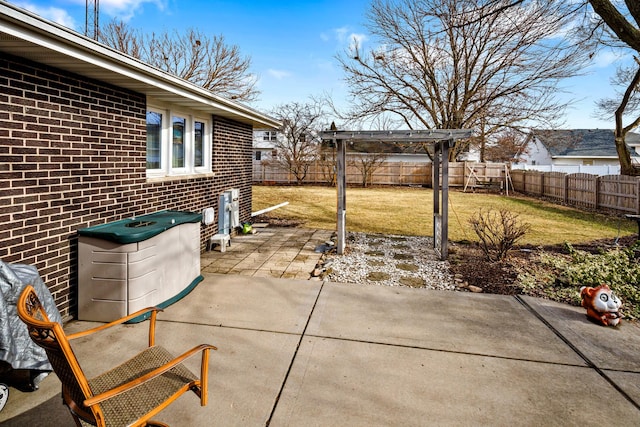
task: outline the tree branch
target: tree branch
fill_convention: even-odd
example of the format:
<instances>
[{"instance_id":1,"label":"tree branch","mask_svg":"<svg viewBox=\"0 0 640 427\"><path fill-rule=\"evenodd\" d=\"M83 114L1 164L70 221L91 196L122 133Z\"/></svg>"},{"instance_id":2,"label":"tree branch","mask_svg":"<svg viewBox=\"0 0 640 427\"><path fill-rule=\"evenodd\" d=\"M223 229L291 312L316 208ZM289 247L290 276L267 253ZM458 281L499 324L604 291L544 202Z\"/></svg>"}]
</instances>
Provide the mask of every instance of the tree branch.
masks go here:
<instances>
[{"instance_id":1,"label":"tree branch","mask_svg":"<svg viewBox=\"0 0 640 427\"><path fill-rule=\"evenodd\" d=\"M634 27L616 7L608 0L588 0L594 10L617 36L622 41L635 50L640 52L640 30ZM635 0L628 0L634 3L634 7L629 7L629 10L633 15L637 22L640 18L640 7Z\"/></svg>"}]
</instances>

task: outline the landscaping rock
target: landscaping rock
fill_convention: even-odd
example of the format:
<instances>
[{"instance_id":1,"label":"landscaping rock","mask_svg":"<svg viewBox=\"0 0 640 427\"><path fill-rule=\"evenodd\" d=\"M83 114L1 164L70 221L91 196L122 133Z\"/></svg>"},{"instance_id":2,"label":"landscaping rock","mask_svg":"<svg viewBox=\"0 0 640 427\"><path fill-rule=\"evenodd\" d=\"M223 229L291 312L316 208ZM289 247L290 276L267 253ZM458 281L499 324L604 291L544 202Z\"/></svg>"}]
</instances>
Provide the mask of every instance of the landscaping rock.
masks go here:
<instances>
[{"instance_id":1,"label":"landscaping rock","mask_svg":"<svg viewBox=\"0 0 640 427\"><path fill-rule=\"evenodd\" d=\"M365 252L365 255L370 256L381 257L385 256L385 253L383 251L379 251L375 250L377 251L369 251Z\"/></svg>"},{"instance_id":2,"label":"landscaping rock","mask_svg":"<svg viewBox=\"0 0 640 427\"><path fill-rule=\"evenodd\" d=\"M400 263L396 265L396 268L402 270L406 271L415 272L419 271L419 266L418 266L414 264L402 263Z\"/></svg>"},{"instance_id":3,"label":"landscaping rock","mask_svg":"<svg viewBox=\"0 0 640 427\"><path fill-rule=\"evenodd\" d=\"M426 284L425 280L419 277L400 277L399 281L401 285L417 288L426 286Z\"/></svg>"},{"instance_id":4,"label":"landscaping rock","mask_svg":"<svg viewBox=\"0 0 640 427\"><path fill-rule=\"evenodd\" d=\"M390 275L388 273L382 272L372 271L374 272L369 272L367 275L367 279L373 281L379 282L380 281L385 281L390 279Z\"/></svg>"},{"instance_id":5,"label":"landscaping rock","mask_svg":"<svg viewBox=\"0 0 640 427\"><path fill-rule=\"evenodd\" d=\"M348 233L346 239L348 243L344 255L336 256L332 260L331 270L325 273L325 279L336 282L347 283L375 284L390 286L400 286L423 287L428 289L455 290L458 283L449 273L449 266L447 261L440 261L433 250L433 241L431 237L417 236L403 236L381 235L358 233ZM409 260L412 262L396 262Z\"/></svg>"}]
</instances>

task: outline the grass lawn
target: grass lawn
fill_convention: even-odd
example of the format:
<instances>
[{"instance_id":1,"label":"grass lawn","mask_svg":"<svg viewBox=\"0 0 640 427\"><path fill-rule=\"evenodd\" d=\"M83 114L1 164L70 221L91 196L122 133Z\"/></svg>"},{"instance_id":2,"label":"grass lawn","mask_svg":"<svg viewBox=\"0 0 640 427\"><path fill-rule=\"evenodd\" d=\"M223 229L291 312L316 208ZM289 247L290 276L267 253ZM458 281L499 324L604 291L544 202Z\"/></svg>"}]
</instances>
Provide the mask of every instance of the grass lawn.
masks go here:
<instances>
[{"instance_id":1,"label":"grass lawn","mask_svg":"<svg viewBox=\"0 0 640 427\"><path fill-rule=\"evenodd\" d=\"M481 209L505 209L519 215L520 221L531 224L531 229L518 244L545 245L568 242L573 244L584 243L599 239L630 235L637 232L636 223L617 216L586 212L526 197L481 193L465 193L453 189L449 194L449 239L453 241L479 240L467 220ZM378 188L347 188L347 231L407 235L433 235L433 193L432 189L402 187L382 187ZM308 186L253 186L253 212L288 201L289 205L270 212L269 216L303 221L304 227L322 229L336 229L336 207L337 193L335 188Z\"/></svg>"}]
</instances>

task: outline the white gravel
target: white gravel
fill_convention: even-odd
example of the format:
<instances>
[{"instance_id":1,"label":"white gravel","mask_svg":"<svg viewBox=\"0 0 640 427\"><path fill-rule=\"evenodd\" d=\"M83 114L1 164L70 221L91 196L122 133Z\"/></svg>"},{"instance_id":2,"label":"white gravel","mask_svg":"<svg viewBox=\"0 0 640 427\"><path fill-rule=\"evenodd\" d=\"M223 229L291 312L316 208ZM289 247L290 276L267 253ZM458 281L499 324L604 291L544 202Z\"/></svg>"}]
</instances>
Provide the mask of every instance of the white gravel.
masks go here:
<instances>
[{"instance_id":1,"label":"white gravel","mask_svg":"<svg viewBox=\"0 0 640 427\"><path fill-rule=\"evenodd\" d=\"M328 254L323 265L326 270L324 278L334 282L384 285L389 286L403 286L422 287L427 289L456 290L454 282L449 272L449 266L447 262L438 260L433 247L433 239L429 237L383 235L359 233L347 233L345 255Z\"/></svg>"}]
</instances>

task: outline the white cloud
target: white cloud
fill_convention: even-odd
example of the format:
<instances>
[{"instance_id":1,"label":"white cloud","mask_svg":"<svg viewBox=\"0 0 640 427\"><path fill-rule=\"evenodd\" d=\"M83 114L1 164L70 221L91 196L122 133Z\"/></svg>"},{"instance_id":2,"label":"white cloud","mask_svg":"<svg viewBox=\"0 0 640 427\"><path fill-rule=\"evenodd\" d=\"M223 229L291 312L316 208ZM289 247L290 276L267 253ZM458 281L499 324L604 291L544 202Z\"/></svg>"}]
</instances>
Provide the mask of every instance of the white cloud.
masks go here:
<instances>
[{"instance_id":1,"label":"white cloud","mask_svg":"<svg viewBox=\"0 0 640 427\"><path fill-rule=\"evenodd\" d=\"M289 77L292 75L290 72L284 70L268 69L267 72L269 75L279 80Z\"/></svg>"},{"instance_id":2,"label":"white cloud","mask_svg":"<svg viewBox=\"0 0 640 427\"><path fill-rule=\"evenodd\" d=\"M354 50L357 45L361 49L364 42L368 39L365 34L352 32L349 27L340 27L332 30L335 38L342 47L346 47L350 50Z\"/></svg>"},{"instance_id":3,"label":"white cloud","mask_svg":"<svg viewBox=\"0 0 640 427\"><path fill-rule=\"evenodd\" d=\"M145 4L153 4L160 10L165 10L168 0L100 0L99 5L100 16L108 15L109 19L113 18L117 18L118 20L127 21L139 12ZM87 0L68 0L68 1L84 8Z\"/></svg>"},{"instance_id":4,"label":"white cloud","mask_svg":"<svg viewBox=\"0 0 640 427\"><path fill-rule=\"evenodd\" d=\"M627 56L620 52L616 52L609 50L605 51L601 51L596 54L593 59L593 66L600 68L605 68L617 62Z\"/></svg>"},{"instance_id":5,"label":"white cloud","mask_svg":"<svg viewBox=\"0 0 640 427\"><path fill-rule=\"evenodd\" d=\"M166 5L166 0L100 0L100 10L110 16L126 21L133 17L139 9L141 9L145 3L155 4L159 10L164 10Z\"/></svg>"},{"instance_id":6,"label":"white cloud","mask_svg":"<svg viewBox=\"0 0 640 427\"><path fill-rule=\"evenodd\" d=\"M165 10L166 6L167 0L101 0L99 4L99 9L101 17L105 15L111 18L116 17L121 20L126 21L130 19L142 8L145 3L154 5L160 10ZM30 11L44 18L62 25L79 31L83 30L84 22L77 23L67 10L57 7L36 5L27 1L23 2L17 1L15 5ZM84 15L84 8L86 4L86 0L69 0L74 6L82 6Z\"/></svg>"},{"instance_id":7,"label":"white cloud","mask_svg":"<svg viewBox=\"0 0 640 427\"><path fill-rule=\"evenodd\" d=\"M340 42L344 42L344 41L349 30L347 27L342 27L340 28L334 29L333 31L337 40Z\"/></svg>"},{"instance_id":8,"label":"white cloud","mask_svg":"<svg viewBox=\"0 0 640 427\"><path fill-rule=\"evenodd\" d=\"M363 34L353 33L351 33L348 40L350 49L354 49L356 46L362 49L363 43L367 40L367 36Z\"/></svg>"},{"instance_id":9,"label":"white cloud","mask_svg":"<svg viewBox=\"0 0 640 427\"><path fill-rule=\"evenodd\" d=\"M75 20L63 9L50 6L39 6L26 2L16 2L15 5L32 12L41 17L72 29L77 29Z\"/></svg>"}]
</instances>

